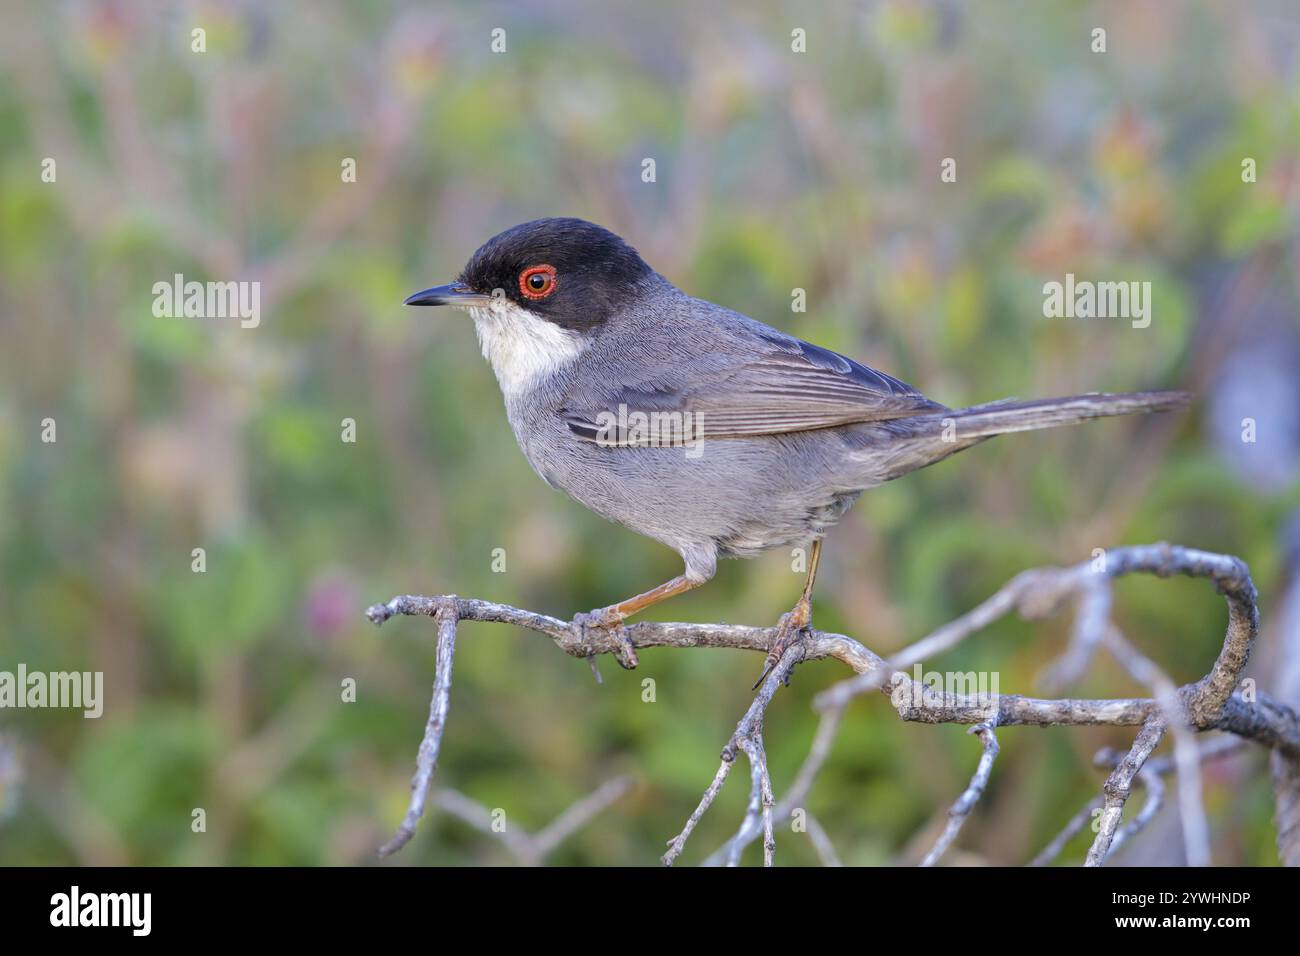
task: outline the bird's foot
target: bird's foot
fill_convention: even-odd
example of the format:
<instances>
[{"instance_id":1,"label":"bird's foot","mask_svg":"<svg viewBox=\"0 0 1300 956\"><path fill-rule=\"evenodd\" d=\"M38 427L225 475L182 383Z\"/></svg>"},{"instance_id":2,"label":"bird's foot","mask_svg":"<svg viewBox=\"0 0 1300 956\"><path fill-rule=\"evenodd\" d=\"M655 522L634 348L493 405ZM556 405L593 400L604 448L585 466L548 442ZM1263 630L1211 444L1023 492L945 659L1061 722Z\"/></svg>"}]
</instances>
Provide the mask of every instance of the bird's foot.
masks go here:
<instances>
[{"instance_id":1,"label":"bird's foot","mask_svg":"<svg viewBox=\"0 0 1300 956\"><path fill-rule=\"evenodd\" d=\"M613 607L606 607L576 614L570 625L576 637L584 643L599 635L591 632L604 632L604 636L612 638L615 646L609 651L624 669L635 669L639 663L634 645L627 633L624 624L625 617Z\"/></svg>"},{"instance_id":2,"label":"bird's foot","mask_svg":"<svg viewBox=\"0 0 1300 956\"><path fill-rule=\"evenodd\" d=\"M808 636L811 626L811 601L805 597L800 600L791 611L781 617L778 623L778 635L766 658L763 672L751 689L757 689L768 677L787 651ZM789 685L791 671L786 672L783 682L785 686Z\"/></svg>"}]
</instances>

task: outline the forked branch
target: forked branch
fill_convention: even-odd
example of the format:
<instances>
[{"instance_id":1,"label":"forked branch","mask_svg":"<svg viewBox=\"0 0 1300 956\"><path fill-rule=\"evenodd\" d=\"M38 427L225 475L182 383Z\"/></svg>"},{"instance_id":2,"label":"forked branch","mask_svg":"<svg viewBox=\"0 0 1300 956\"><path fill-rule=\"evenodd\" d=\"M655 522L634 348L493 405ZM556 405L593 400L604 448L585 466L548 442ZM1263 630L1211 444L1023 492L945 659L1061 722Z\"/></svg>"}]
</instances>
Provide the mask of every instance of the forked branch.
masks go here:
<instances>
[{"instance_id":1,"label":"forked branch","mask_svg":"<svg viewBox=\"0 0 1300 956\"><path fill-rule=\"evenodd\" d=\"M805 803L851 700L870 691L885 693L902 721L969 724L984 746L974 777L949 811L946 828L923 862L933 865L951 846L986 788L998 749L996 730L1017 726L1107 725L1140 727L1130 752L1114 760L1100 798L1081 812L1035 862L1048 862L1098 809L1101 823L1086 863L1099 866L1123 842L1136 835L1160 807L1164 792L1158 776L1176 770L1189 860L1209 862L1198 779L1190 780L1214 745L1197 750L1192 735L1216 730L1272 748L1292 761L1300 757L1300 719L1292 708L1261 693L1243 693L1238 686L1259 630L1257 595L1246 566L1237 558L1162 543L1120 548L1073 566L1026 570L975 608L885 660L848 636L814 630L789 650L763 684L723 749L719 768L681 832L670 841L662 862L671 866L728 779L737 754L744 753L751 771L751 797L737 833L705 862L738 864L746 846L762 835L764 864L773 863L775 823L803 810L820 857L837 862L824 830L806 814ZM777 627L640 622L612 631L576 627L556 618L491 602L452 596L400 596L366 611L376 625L398 615L426 615L438 620L438 662L430 714L419 753L410 806L397 834L380 852L390 854L408 842L426 804L446 720L457 623L465 620L512 624L547 635L565 653L584 659L610 653L625 666L634 665L637 649L659 647L726 647L767 653L778 635ZM1056 687L1079 680L1100 649L1106 649L1153 692L1151 697L1102 699L1038 698L1012 694L945 694L909 677L904 671L950 649L1014 610L1027 619L1053 614L1072 599L1078 607L1068 648L1047 676ZM1111 581L1131 573L1201 577L1213 582L1228 604L1228 624L1221 650L1205 677L1179 688L1120 634L1111 620ZM801 660L837 658L857 675L832 685L815 700L822 719L807 757L784 798L775 798L763 743L763 725L768 705L790 671ZM1128 824L1121 821L1134 781L1148 791L1145 806ZM1147 762L1166 732L1176 740L1173 760Z\"/></svg>"}]
</instances>

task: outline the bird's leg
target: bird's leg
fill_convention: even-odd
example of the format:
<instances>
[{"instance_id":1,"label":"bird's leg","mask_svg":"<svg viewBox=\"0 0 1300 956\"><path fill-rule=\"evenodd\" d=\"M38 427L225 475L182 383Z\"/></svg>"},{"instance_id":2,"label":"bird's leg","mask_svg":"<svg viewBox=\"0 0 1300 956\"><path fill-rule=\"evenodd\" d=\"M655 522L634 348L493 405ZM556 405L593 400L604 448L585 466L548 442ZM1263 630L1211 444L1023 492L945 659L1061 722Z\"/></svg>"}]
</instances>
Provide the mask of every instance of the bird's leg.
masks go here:
<instances>
[{"instance_id":1,"label":"bird's leg","mask_svg":"<svg viewBox=\"0 0 1300 956\"><path fill-rule=\"evenodd\" d=\"M698 587L702 584L703 580L693 580L684 574L652 589L610 606L575 615L573 624L580 629L593 628L619 628L628 617L662 601ZM629 640L625 639L625 655L618 659L624 667L635 666L635 655Z\"/></svg>"},{"instance_id":2,"label":"bird's leg","mask_svg":"<svg viewBox=\"0 0 1300 956\"><path fill-rule=\"evenodd\" d=\"M685 575L681 575L652 589L612 605L579 615L585 625L597 627L611 627L620 624L627 618L657 603L685 592L699 586L703 582L692 581Z\"/></svg>"},{"instance_id":3,"label":"bird's leg","mask_svg":"<svg viewBox=\"0 0 1300 956\"><path fill-rule=\"evenodd\" d=\"M817 538L812 545L807 576L803 592L791 611L782 616L778 624L778 635L767 656L762 674L754 686L756 690L776 666L792 644L806 635L811 625L812 607L812 594L820 559L822 540ZM789 677L787 672L786 682L788 685Z\"/></svg>"}]
</instances>

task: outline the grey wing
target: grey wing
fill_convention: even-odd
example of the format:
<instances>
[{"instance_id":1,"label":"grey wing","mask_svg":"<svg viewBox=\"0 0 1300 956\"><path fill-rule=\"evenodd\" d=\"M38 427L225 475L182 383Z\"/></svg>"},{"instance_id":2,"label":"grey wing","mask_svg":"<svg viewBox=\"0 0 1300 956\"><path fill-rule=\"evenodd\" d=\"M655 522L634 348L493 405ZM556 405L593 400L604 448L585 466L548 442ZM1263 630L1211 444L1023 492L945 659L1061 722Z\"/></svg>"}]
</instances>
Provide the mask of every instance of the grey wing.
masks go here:
<instances>
[{"instance_id":1,"label":"grey wing","mask_svg":"<svg viewBox=\"0 0 1300 956\"><path fill-rule=\"evenodd\" d=\"M752 347L739 354L684 356L670 366L658 368L653 381L602 389L599 401L588 390L579 406L569 405L560 412L571 431L581 438L607 445L681 444L701 438L771 435L901 418L944 409L902 381L821 347L766 329L755 334Z\"/></svg>"}]
</instances>

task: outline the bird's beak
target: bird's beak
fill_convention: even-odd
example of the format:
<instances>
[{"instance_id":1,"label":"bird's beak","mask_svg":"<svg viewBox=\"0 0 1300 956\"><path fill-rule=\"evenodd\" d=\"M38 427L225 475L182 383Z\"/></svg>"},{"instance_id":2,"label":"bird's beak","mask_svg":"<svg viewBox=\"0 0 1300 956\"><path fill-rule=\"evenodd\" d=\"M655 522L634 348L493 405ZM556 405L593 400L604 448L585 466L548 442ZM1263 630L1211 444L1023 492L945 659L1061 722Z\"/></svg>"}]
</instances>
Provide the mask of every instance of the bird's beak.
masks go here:
<instances>
[{"instance_id":1,"label":"bird's beak","mask_svg":"<svg viewBox=\"0 0 1300 956\"><path fill-rule=\"evenodd\" d=\"M457 306L462 308L485 307L491 304L491 296L473 292L470 287L458 282L422 290L404 299L404 305L423 306Z\"/></svg>"}]
</instances>

